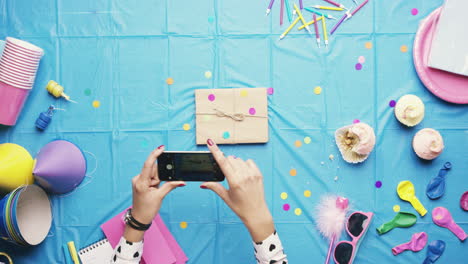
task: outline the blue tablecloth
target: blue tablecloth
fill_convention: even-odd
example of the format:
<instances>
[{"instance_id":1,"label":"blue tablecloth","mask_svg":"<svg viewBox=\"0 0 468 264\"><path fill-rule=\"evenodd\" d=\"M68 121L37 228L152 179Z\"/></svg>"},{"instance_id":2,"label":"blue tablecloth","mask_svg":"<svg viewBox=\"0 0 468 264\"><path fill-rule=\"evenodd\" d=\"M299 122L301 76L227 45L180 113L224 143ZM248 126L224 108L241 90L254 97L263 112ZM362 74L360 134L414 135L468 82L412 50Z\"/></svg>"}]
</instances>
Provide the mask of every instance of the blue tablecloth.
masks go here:
<instances>
[{"instance_id":1,"label":"blue tablecloth","mask_svg":"<svg viewBox=\"0 0 468 264\"><path fill-rule=\"evenodd\" d=\"M274 87L274 94L269 96L270 140L267 144L225 146L222 151L244 158L254 158L264 174L267 200L290 262L294 264L322 262L328 245L314 227L314 207L323 193L338 193L349 198L354 209L375 212L375 217L356 258L356 263L422 263L427 249L418 253L406 252L396 257L390 252L393 246L408 241L414 232L428 232L429 241L442 238L448 245L439 263L466 263L467 243L462 243L450 232L433 224L430 211L437 206L447 207L461 227L468 231L468 214L459 208L459 198L468 188L468 107L446 103L433 96L419 81L412 62L412 42L420 20L442 4L442 0L419 0L371 1L331 37L329 50L317 48L313 38L294 29L282 42L277 39L289 23L279 27L279 0L275 1L271 15L264 16L269 1L165 0L77 0L1 0L0 5L0 35L17 37L32 42L45 50L34 88L15 127L0 129L0 143L11 142L22 145L34 155L48 142L58 138L70 140L85 150L89 165L88 176L77 190L67 195L51 196L54 218L49 237L38 247L23 249L0 241L0 250L11 254L16 263L63 263L62 245L73 239L79 248L104 237L98 226L131 204L131 178L138 173L146 156L154 147L165 144L169 150L206 150L195 145L194 88ZM190 259L189 263L255 263L250 237L240 221L218 197L194 183L169 195L164 202L161 215ZM377 144L369 159L361 165L349 165L342 160L333 139L335 129L352 123L356 118L376 128ZM415 184L416 194L429 211L413 228L394 230L380 237L374 229L394 216L393 205L399 205L402 211L415 212L409 204L400 200L396 194L396 185L403 180L410 180ZM422 123L411 129L403 127L395 119L389 101L408 93L419 95L426 105L426 116ZM423 162L412 152L411 141L414 134L423 127L437 128L443 136L446 147L442 155L432 162ZM430 201L425 194L426 185L447 160L454 164L447 181L447 194L437 201ZM49 128L43 133L36 131L33 121L51 104L67 110L56 113ZM49 80L57 80L77 104L56 100L43 89ZM304 0L304 6L328 3L317 0ZM354 69L361 55L365 60L361 71ZM313 93L316 86L323 88L320 96ZM282 209L286 202L292 207L288 212ZM347 6L353 6L352 0L341 0ZM168 77L174 80L173 86L165 84ZM205 71L212 71L212 79L205 77ZM186 229L179 227L182 221L189 223ZM280 196L283 191L289 195L285 201ZM290 176L290 169L297 170L297 176ZM192 127L187 132L182 127L187 123ZM311 137L310 145L303 142L305 137ZM377 180L382 182L382 188L374 187ZM93 101L100 101L100 107L93 107ZM306 189L312 193L310 197L303 196ZM413 7L418 9L418 15L411 14ZM329 30L336 21L328 20ZM296 208L302 209L302 214L295 215ZM303 12L308 21L312 13ZM400 51L403 45L407 46L407 52ZM328 11L338 17L342 14ZM303 143L296 148L296 141Z\"/></svg>"}]
</instances>

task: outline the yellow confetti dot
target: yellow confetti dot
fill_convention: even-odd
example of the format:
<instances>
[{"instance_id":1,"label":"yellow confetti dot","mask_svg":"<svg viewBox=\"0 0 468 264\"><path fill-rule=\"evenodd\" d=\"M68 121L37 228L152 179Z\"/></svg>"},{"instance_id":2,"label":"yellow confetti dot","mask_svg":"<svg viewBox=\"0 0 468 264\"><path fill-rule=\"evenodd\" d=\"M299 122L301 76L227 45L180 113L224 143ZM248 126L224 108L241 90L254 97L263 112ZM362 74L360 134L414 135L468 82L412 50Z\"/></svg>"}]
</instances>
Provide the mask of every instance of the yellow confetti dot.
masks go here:
<instances>
[{"instance_id":1,"label":"yellow confetti dot","mask_svg":"<svg viewBox=\"0 0 468 264\"><path fill-rule=\"evenodd\" d=\"M283 199L284 200L288 198L288 194L286 192L282 192L280 196L282 200Z\"/></svg>"},{"instance_id":2,"label":"yellow confetti dot","mask_svg":"<svg viewBox=\"0 0 468 264\"><path fill-rule=\"evenodd\" d=\"M400 210L400 206L398 205L394 205L393 208L394 213L395 212L399 212Z\"/></svg>"},{"instance_id":3,"label":"yellow confetti dot","mask_svg":"<svg viewBox=\"0 0 468 264\"><path fill-rule=\"evenodd\" d=\"M308 137L305 137L303 141L304 141L305 144L310 144L311 142L311 138L307 136Z\"/></svg>"},{"instance_id":4,"label":"yellow confetti dot","mask_svg":"<svg viewBox=\"0 0 468 264\"><path fill-rule=\"evenodd\" d=\"M310 190L306 190L305 192L304 190L304 196L306 197L310 197L311 195L311 191Z\"/></svg>"},{"instance_id":5,"label":"yellow confetti dot","mask_svg":"<svg viewBox=\"0 0 468 264\"><path fill-rule=\"evenodd\" d=\"M302 210L300 208L296 208L294 212L297 216L301 215L302 214Z\"/></svg>"},{"instance_id":6,"label":"yellow confetti dot","mask_svg":"<svg viewBox=\"0 0 468 264\"><path fill-rule=\"evenodd\" d=\"M289 172L290 175L292 176L296 176L297 174L297 170L295 169L291 169Z\"/></svg>"},{"instance_id":7,"label":"yellow confetti dot","mask_svg":"<svg viewBox=\"0 0 468 264\"><path fill-rule=\"evenodd\" d=\"M318 86L314 88L314 93L317 95L321 94L322 90L323 89L319 86Z\"/></svg>"},{"instance_id":8,"label":"yellow confetti dot","mask_svg":"<svg viewBox=\"0 0 468 264\"><path fill-rule=\"evenodd\" d=\"M241 90L240 92L240 96L243 97L247 97L248 95L248 91L246 90Z\"/></svg>"},{"instance_id":9,"label":"yellow confetti dot","mask_svg":"<svg viewBox=\"0 0 468 264\"><path fill-rule=\"evenodd\" d=\"M406 45L402 45L400 48L400 51L404 53L406 53L408 51L408 47Z\"/></svg>"},{"instance_id":10,"label":"yellow confetti dot","mask_svg":"<svg viewBox=\"0 0 468 264\"><path fill-rule=\"evenodd\" d=\"M95 108L101 107L100 106L100 101L96 100L92 102L92 106Z\"/></svg>"},{"instance_id":11,"label":"yellow confetti dot","mask_svg":"<svg viewBox=\"0 0 468 264\"><path fill-rule=\"evenodd\" d=\"M365 44L365 48L368 49L372 49L373 45L372 42L366 42Z\"/></svg>"},{"instance_id":12,"label":"yellow confetti dot","mask_svg":"<svg viewBox=\"0 0 468 264\"><path fill-rule=\"evenodd\" d=\"M187 222L183 221L184 222L180 222L180 227L183 229L187 228L188 224Z\"/></svg>"},{"instance_id":13,"label":"yellow confetti dot","mask_svg":"<svg viewBox=\"0 0 468 264\"><path fill-rule=\"evenodd\" d=\"M191 129L191 128L190 124L187 124L187 123L183 125L183 130L187 131Z\"/></svg>"},{"instance_id":14,"label":"yellow confetti dot","mask_svg":"<svg viewBox=\"0 0 468 264\"><path fill-rule=\"evenodd\" d=\"M166 79L166 83L169 85L172 85L174 83L174 79L170 77Z\"/></svg>"},{"instance_id":15,"label":"yellow confetti dot","mask_svg":"<svg viewBox=\"0 0 468 264\"><path fill-rule=\"evenodd\" d=\"M334 160L334 156L335 155L331 154L329 155L329 159L333 161Z\"/></svg>"},{"instance_id":16,"label":"yellow confetti dot","mask_svg":"<svg viewBox=\"0 0 468 264\"><path fill-rule=\"evenodd\" d=\"M206 71L204 75L205 75L205 78L210 79L212 76L212 72L210 71Z\"/></svg>"},{"instance_id":17,"label":"yellow confetti dot","mask_svg":"<svg viewBox=\"0 0 468 264\"><path fill-rule=\"evenodd\" d=\"M301 147L302 145L301 141L297 140L295 142L295 146L297 147Z\"/></svg>"}]
</instances>

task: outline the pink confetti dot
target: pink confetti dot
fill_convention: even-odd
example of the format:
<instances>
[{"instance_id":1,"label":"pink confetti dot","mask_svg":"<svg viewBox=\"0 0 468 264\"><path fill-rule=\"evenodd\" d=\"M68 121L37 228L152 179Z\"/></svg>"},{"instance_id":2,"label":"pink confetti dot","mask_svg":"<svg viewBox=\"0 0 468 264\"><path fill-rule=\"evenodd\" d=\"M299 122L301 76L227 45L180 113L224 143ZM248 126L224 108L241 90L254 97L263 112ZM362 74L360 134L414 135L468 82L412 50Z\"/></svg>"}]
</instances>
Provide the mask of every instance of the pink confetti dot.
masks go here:
<instances>
[{"instance_id":1,"label":"pink confetti dot","mask_svg":"<svg viewBox=\"0 0 468 264\"><path fill-rule=\"evenodd\" d=\"M396 101L395 100L391 100L389 103L390 108L391 107L395 107L396 103Z\"/></svg>"},{"instance_id":2,"label":"pink confetti dot","mask_svg":"<svg viewBox=\"0 0 468 264\"><path fill-rule=\"evenodd\" d=\"M358 119L354 119L353 122L355 124L360 123L360 120Z\"/></svg>"},{"instance_id":3,"label":"pink confetti dot","mask_svg":"<svg viewBox=\"0 0 468 264\"><path fill-rule=\"evenodd\" d=\"M376 189L377 188L381 188L382 186L382 182L381 181L377 181L375 184Z\"/></svg>"},{"instance_id":4,"label":"pink confetti dot","mask_svg":"<svg viewBox=\"0 0 468 264\"><path fill-rule=\"evenodd\" d=\"M271 87L270 86L267 90L268 95L273 95L274 91L275 90Z\"/></svg>"},{"instance_id":5,"label":"pink confetti dot","mask_svg":"<svg viewBox=\"0 0 468 264\"><path fill-rule=\"evenodd\" d=\"M214 101L215 99L215 95L213 94L209 94L208 99L210 101Z\"/></svg>"},{"instance_id":6,"label":"pink confetti dot","mask_svg":"<svg viewBox=\"0 0 468 264\"><path fill-rule=\"evenodd\" d=\"M251 115L255 115L256 113L256 109L252 107L252 108L249 109L249 114Z\"/></svg>"},{"instance_id":7,"label":"pink confetti dot","mask_svg":"<svg viewBox=\"0 0 468 264\"><path fill-rule=\"evenodd\" d=\"M411 14L414 16L416 16L418 13L419 12L417 8L413 8L411 11Z\"/></svg>"},{"instance_id":8,"label":"pink confetti dot","mask_svg":"<svg viewBox=\"0 0 468 264\"><path fill-rule=\"evenodd\" d=\"M362 64L365 63L366 60L364 56L360 56L359 55L358 62Z\"/></svg>"},{"instance_id":9,"label":"pink confetti dot","mask_svg":"<svg viewBox=\"0 0 468 264\"><path fill-rule=\"evenodd\" d=\"M285 211L289 211L290 209L290 205L288 204L284 204L283 207L284 212Z\"/></svg>"},{"instance_id":10,"label":"pink confetti dot","mask_svg":"<svg viewBox=\"0 0 468 264\"><path fill-rule=\"evenodd\" d=\"M361 63L357 63L355 66L356 71L357 70L361 70L363 66Z\"/></svg>"}]
</instances>

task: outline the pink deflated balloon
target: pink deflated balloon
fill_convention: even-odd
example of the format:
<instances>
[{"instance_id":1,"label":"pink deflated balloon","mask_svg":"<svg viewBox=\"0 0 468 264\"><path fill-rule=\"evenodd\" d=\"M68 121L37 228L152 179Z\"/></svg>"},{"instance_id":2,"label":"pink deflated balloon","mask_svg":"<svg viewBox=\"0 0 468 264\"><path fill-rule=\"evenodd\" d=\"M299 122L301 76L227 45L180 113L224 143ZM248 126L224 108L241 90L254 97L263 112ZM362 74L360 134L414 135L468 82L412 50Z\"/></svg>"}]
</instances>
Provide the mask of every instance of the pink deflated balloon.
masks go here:
<instances>
[{"instance_id":1,"label":"pink deflated balloon","mask_svg":"<svg viewBox=\"0 0 468 264\"><path fill-rule=\"evenodd\" d=\"M421 250L426 246L428 239L428 235L424 232L419 232L421 233L416 233L414 234L409 242L399 245L393 248L392 247L392 252L394 255L398 255L406 250L410 250L414 252L420 251Z\"/></svg>"},{"instance_id":2,"label":"pink deflated balloon","mask_svg":"<svg viewBox=\"0 0 468 264\"><path fill-rule=\"evenodd\" d=\"M436 207L432 212L432 214L433 222L439 226L443 227L448 229L453 233L462 241L464 241L467 237L467 235L461 227L456 224L452 217L450 213L446 208L442 207Z\"/></svg>"}]
</instances>

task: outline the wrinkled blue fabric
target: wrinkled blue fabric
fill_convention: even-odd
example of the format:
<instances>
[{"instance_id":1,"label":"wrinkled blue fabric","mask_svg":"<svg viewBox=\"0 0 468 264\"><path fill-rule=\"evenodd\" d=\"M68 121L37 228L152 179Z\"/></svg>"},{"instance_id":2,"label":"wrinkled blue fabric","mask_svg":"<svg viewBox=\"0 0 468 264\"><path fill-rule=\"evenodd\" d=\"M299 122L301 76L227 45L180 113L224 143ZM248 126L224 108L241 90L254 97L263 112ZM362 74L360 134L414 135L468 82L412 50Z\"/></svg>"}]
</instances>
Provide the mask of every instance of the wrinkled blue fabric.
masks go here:
<instances>
[{"instance_id":1,"label":"wrinkled blue fabric","mask_svg":"<svg viewBox=\"0 0 468 264\"><path fill-rule=\"evenodd\" d=\"M396 194L397 183L404 180L412 180L417 196L429 211L438 206L446 206L460 226L468 231L467 214L459 208L460 195L467 190L468 105L449 104L432 95L421 83L413 67L412 44L420 20L442 4L443 0L372 0L330 37L329 49L318 49L313 37L295 29L282 41L277 40L288 25L279 26L279 0L275 1L271 15L264 16L269 1L171 0L0 0L0 37L12 36L29 41L45 49L35 84L16 126L11 128L0 127L0 143L11 142L23 145L34 157L41 147L55 138L70 140L84 150L89 166L88 175L77 190L67 195L51 196L54 219L48 238L40 246L24 249L0 241L0 250L10 253L17 264L64 263L62 245L72 239L79 249L104 237L99 226L131 204L131 178L138 174L144 161L153 148L165 143L168 150L207 150L204 146L195 146L194 88L274 87L274 94L269 97L270 141L266 144L222 146L223 152L246 159L253 158L264 174L265 196L291 264L323 263L329 243L314 228L314 208L324 193L335 193L349 198L352 209L375 212L374 218L355 259L355 264L388 263L422 263L425 253L403 253L395 258L390 249L417 232L427 232L430 237L446 241L447 249L440 263L462 263L466 261L466 245L456 240L450 232L434 225L429 214L422 218L412 228L396 230L380 238L374 229L394 216L393 205L399 205L402 211L416 213L409 203L401 201ZM214 194L193 182L166 196L160 214L193 264L219 264L255 263L249 234L237 216ZM365 163L353 165L343 161L334 142L334 133L337 128L351 124L355 118L367 123L375 129L377 145ZM413 128L402 127L396 119L389 102L409 93L419 96L425 103L426 115L422 123ZM437 129L444 138L445 149L439 157L431 162L422 161L413 153L411 142L415 132L426 127ZM429 179L448 159L454 164L445 196L432 202L424 193ZM36 130L34 123L38 115L52 104L67 111L57 111L47 129L41 133ZM57 81L78 105L54 98L44 90L49 79ZM312 141L298 148L293 144L297 140L302 141L307 135ZM366 57L361 71L354 70L360 56ZM304 0L304 6L328 3L318 0ZM354 5L353 0L340 0L347 8ZM315 86L323 87L320 96L312 93ZM187 132L181 129L186 122L193 128ZM213 77L206 80L204 71L212 71ZM327 19L329 31L337 21ZM168 86L164 81L170 76L175 84ZM100 100L100 108L91 107L94 100ZM292 167L298 171L295 177L288 175ZM179 227L181 220L188 223L186 230ZM419 8L418 16L411 15L412 8ZM408 53L400 52L401 45L408 46ZM312 20L312 14L304 12L305 20ZM288 192L287 200L281 200L281 192ZM365 49L365 42L373 43L372 49ZM375 188L375 181L382 181L382 188ZM291 205L291 210L283 211L284 203ZM311 190L311 197L303 196L305 190ZM302 208L301 216L294 213L296 208ZM340 12L326 11L338 17Z\"/></svg>"}]
</instances>

